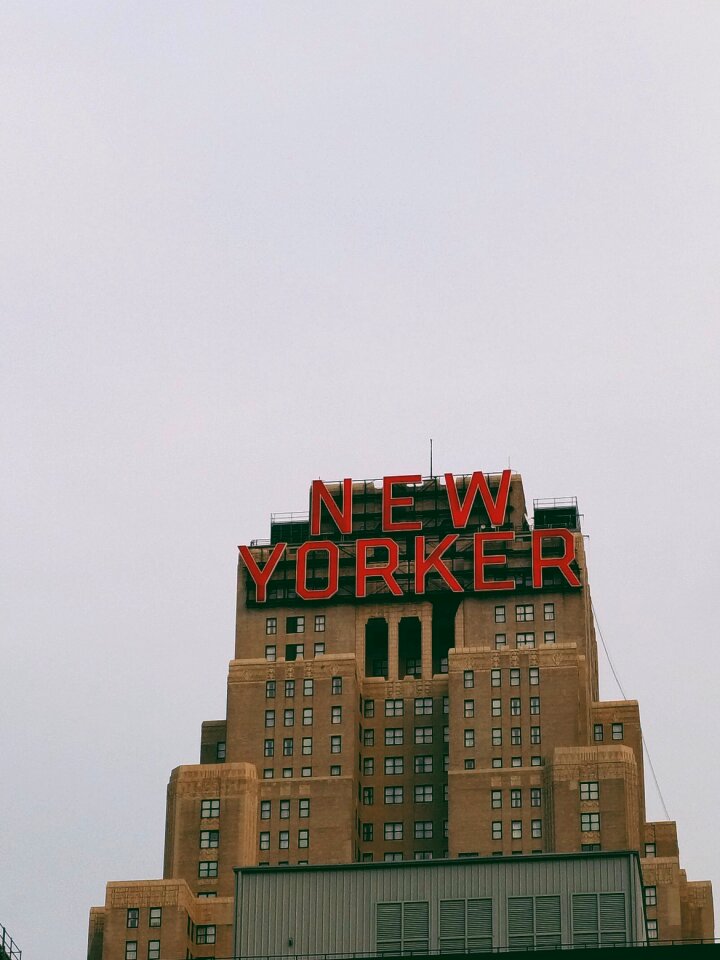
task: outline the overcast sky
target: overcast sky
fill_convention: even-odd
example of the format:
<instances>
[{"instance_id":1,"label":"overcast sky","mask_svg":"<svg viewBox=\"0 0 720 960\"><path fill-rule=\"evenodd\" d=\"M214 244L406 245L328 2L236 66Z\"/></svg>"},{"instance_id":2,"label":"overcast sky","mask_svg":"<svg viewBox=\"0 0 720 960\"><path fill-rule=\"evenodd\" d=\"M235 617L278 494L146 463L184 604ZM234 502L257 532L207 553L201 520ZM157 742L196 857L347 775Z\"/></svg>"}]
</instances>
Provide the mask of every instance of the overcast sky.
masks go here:
<instances>
[{"instance_id":1,"label":"overcast sky","mask_svg":"<svg viewBox=\"0 0 720 960\"><path fill-rule=\"evenodd\" d=\"M0 358L1 674L0 917L30 960L85 957L88 908L104 902L105 881L161 877L166 779L174 765L197 762L201 720L224 717L227 664L232 655L237 544L268 535L270 511L305 510L310 480L429 471L428 439L435 438L435 472L512 467L523 474L528 498L577 495L583 515L594 604L626 693L639 701L646 736L690 878L720 880L718 840L717 514L720 305L720 6L715 2L244 2L81 2L6 0L0 6L1 209ZM601 654L603 697L620 697ZM649 816L663 818L656 792L648 783Z\"/></svg>"}]
</instances>

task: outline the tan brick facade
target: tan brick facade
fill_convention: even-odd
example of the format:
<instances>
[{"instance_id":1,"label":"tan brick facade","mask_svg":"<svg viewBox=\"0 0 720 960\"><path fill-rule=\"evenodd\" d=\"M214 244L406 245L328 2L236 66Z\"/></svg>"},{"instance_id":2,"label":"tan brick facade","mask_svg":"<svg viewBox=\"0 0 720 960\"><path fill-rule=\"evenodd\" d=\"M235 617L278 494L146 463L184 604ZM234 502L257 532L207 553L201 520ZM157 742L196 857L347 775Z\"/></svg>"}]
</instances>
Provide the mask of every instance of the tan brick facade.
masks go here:
<instances>
[{"instance_id":1,"label":"tan brick facade","mask_svg":"<svg viewBox=\"0 0 720 960\"><path fill-rule=\"evenodd\" d=\"M637 702L598 702L598 666L582 535L572 522L579 589L554 579L535 589L529 574L530 536L521 479L513 475L508 513L515 541L502 544L505 575L515 578L516 589L390 597L380 592L362 600L338 599L325 603L292 599L292 583L257 604L245 566L239 565L236 650L228 672L227 719L203 723L200 764L173 770L168 788L164 880L108 885L106 905L91 912L88 956L93 960L153 960L151 941L161 940L161 958L230 957L234 867L252 864L329 864L368 860L528 854L588 850L640 850L652 933L660 940L713 936L712 896L709 883L689 883L679 865L675 824L646 824L641 731ZM322 536L340 542L341 565L354 559L354 540L338 537L326 520ZM363 523L369 529L380 499L363 486ZM418 508L441 525L436 486ZM469 555L459 540L452 568L461 575ZM268 561L270 546L251 547L259 566ZM151 927L151 908L162 907L161 927ZM286 561L292 564L297 547L290 541Z\"/></svg>"}]
</instances>

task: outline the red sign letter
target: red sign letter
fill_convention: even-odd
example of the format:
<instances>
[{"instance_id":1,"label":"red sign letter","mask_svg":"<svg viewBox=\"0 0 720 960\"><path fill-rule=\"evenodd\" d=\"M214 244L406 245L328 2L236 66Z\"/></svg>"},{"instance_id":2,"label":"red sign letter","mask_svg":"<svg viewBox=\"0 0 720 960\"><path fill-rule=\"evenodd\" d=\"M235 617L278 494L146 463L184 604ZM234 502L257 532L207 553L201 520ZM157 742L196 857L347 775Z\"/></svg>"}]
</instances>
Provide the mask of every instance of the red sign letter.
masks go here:
<instances>
[{"instance_id":1,"label":"red sign letter","mask_svg":"<svg viewBox=\"0 0 720 960\"><path fill-rule=\"evenodd\" d=\"M398 596L402 595L402 589L395 580L393 575L399 565L399 548L397 543L389 538L376 538L372 539L359 539L356 543L356 597L363 597L367 596L367 577L381 577L393 595ZM389 556L387 563L381 566L376 565L368 566L367 553L369 548L382 547L387 548Z\"/></svg>"},{"instance_id":2,"label":"red sign letter","mask_svg":"<svg viewBox=\"0 0 720 960\"><path fill-rule=\"evenodd\" d=\"M287 545L286 543L277 543L261 571L247 546L239 546L239 551L249 573L256 585L256 602L265 602L267 583L280 560Z\"/></svg>"},{"instance_id":3,"label":"red sign letter","mask_svg":"<svg viewBox=\"0 0 720 960\"><path fill-rule=\"evenodd\" d=\"M322 480L313 480L311 486L310 525L310 532L312 536L319 535L321 531L321 522L320 513L321 503L324 503L330 515L341 533L350 534L352 530L352 482L351 478L344 478L343 483L343 508L341 512Z\"/></svg>"},{"instance_id":4,"label":"red sign letter","mask_svg":"<svg viewBox=\"0 0 720 960\"><path fill-rule=\"evenodd\" d=\"M421 521L392 521L392 511L394 507L407 506L412 506L414 502L413 496L401 497L393 497L392 488L395 483L416 483L422 480L421 475L404 475L383 478L382 509L382 527L384 531L397 530L414 530L421 529Z\"/></svg>"},{"instance_id":5,"label":"red sign letter","mask_svg":"<svg viewBox=\"0 0 720 960\"><path fill-rule=\"evenodd\" d=\"M570 563L575 559L575 552L574 539L569 530L560 528L561 529L550 529L534 530L532 534L532 565L533 587L540 589L543 585L543 569L557 567L571 586L576 587L581 586L580 580L570 567ZM542 541L548 538L560 538L564 544L564 551L561 557L542 557Z\"/></svg>"},{"instance_id":6,"label":"red sign letter","mask_svg":"<svg viewBox=\"0 0 720 960\"><path fill-rule=\"evenodd\" d=\"M299 597L305 600L322 600L331 598L338 590L339 574L339 550L337 545L331 541L324 540L304 542L297 550L296 569L296 592ZM307 553L316 550L325 550L328 554L328 582L326 587L311 589L307 587Z\"/></svg>"},{"instance_id":7,"label":"red sign letter","mask_svg":"<svg viewBox=\"0 0 720 960\"><path fill-rule=\"evenodd\" d=\"M493 501L485 475L481 472L474 472L467 487L464 502L460 503L454 476L448 472L445 476L448 498L453 524L457 528L463 528L467 525L476 494L479 492L492 526L500 526L504 521L508 503L511 475L511 470L503 470L496 500Z\"/></svg>"},{"instance_id":8,"label":"red sign letter","mask_svg":"<svg viewBox=\"0 0 720 960\"><path fill-rule=\"evenodd\" d=\"M424 594L426 575L431 568L435 569L453 592L462 592L463 588L449 569L441 559L443 554L458 538L457 534L445 536L431 552L429 556L425 558L425 536L415 537L415 594Z\"/></svg>"},{"instance_id":9,"label":"red sign letter","mask_svg":"<svg viewBox=\"0 0 720 960\"><path fill-rule=\"evenodd\" d=\"M484 544L489 541L511 541L515 539L515 533L511 531L500 531L496 532L475 533L473 537L474 549L474 591L491 590L514 590L516 585L514 579L502 580L486 580L484 574L486 565L507 564L507 558L505 554L486 556L484 552Z\"/></svg>"}]
</instances>

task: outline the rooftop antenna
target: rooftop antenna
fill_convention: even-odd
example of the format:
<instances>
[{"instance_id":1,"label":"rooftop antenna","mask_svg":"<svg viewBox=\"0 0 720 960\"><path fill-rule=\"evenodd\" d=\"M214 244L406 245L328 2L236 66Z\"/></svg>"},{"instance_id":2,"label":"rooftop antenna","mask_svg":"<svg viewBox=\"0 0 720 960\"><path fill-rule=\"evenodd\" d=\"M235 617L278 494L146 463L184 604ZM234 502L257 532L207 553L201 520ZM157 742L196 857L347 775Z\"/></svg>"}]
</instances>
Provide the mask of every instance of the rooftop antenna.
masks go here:
<instances>
[{"instance_id":1,"label":"rooftop antenna","mask_svg":"<svg viewBox=\"0 0 720 960\"><path fill-rule=\"evenodd\" d=\"M433 476L433 441L430 437L430 478L434 477Z\"/></svg>"}]
</instances>

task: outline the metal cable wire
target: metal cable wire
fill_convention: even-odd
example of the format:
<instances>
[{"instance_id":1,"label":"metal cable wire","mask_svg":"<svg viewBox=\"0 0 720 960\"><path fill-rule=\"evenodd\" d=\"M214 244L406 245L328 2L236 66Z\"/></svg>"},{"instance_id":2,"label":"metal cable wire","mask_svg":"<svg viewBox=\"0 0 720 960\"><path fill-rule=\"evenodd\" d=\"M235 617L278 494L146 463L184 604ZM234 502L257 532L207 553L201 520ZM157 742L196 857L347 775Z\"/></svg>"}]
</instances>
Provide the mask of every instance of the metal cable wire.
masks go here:
<instances>
[{"instance_id":1,"label":"metal cable wire","mask_svg":"<svg viewBox=\"0 0 720 960\"><path fill-rule=\"evenodd\" d=\"M604 639L603 635L594 605L591 600L591 608L596 627L601 640L601 643L614 678L621 693L624 700L628 699L614 666ZM664 799L655 770L645 737L641 729L641 738L644 751L666 819L670 820L671 818L666 805Z\"/></svg>"}]
</instances>

